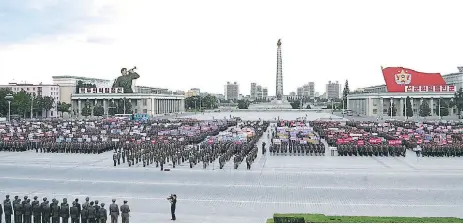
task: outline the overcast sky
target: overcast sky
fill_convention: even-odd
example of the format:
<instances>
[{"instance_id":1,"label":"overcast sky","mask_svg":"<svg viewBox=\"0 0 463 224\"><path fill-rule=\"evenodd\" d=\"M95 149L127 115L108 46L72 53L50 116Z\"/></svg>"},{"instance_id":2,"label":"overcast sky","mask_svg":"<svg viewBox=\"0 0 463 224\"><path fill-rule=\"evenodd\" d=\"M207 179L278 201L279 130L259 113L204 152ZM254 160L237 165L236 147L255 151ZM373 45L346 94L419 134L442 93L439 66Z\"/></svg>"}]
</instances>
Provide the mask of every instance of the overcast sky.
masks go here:
<instances>
[{"instance_id":1,"label":"overcast sky","mask_svg":"<svg viewBox=\"0 0 463 224\"><path fill-rule=\"evenodd\" d=\"M276 59L277 39L282 38L283 73L285 94L310 81L314 81L318 92L323 93L328 80L343 82L348 79L352 89L384 83L379 66L401 66L425 72L439 72L443 74L457 71L457 66L463 65L463 38L460 33L462 17L460 1L401 1L397 0L377 1L330 0L318 1L284 1L258 0L209 1L101 0L0 0L0 83L5 84L12 80L34 83L51 83L53 75L69 75L115 79L120 73L120 68L136 66L141 77L136 84L180 90L197 87L206 92L223 93L223 85L228 81L238 81L243 95L249 94L250 83L255 82L268 87L271 95L275 94Z\"/></svg>"}]
</instances>

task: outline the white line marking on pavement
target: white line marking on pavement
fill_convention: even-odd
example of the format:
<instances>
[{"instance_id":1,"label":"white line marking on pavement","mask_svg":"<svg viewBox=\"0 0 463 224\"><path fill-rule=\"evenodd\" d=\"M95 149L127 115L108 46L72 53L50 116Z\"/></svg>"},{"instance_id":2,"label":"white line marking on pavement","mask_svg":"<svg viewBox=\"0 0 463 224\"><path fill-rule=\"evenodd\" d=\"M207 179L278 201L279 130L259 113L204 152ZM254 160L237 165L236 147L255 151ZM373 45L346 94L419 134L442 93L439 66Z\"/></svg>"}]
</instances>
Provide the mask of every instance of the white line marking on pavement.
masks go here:
<instances>
[{"instance_id":1,"label":"white line marking on pavement","mask_svg":"<svg viewBox=\"0 0 463 224\"><path fill-rule=\"evenodd\" d=\"M263 201L255 200L257 201L239 200L213 199L204 199L182 198L181 201L198 202L220 202L224 203L259 204L276 204L299 205L318 205L341 206L366 206L389 207L462 207L463 204L403 204L387 204L379 203L375 204L371 203L359 203L319 202L300 202L278 201ZM43 193L36 192L34 195L45 195L62 196L74 198L94 197L97 198L116 198L119 200L131 199L134 200L159 200L164 201L167 199L164 197L147 197L141 196L133 197L135 196L115 195L87 195L77 194L73 195L69 194ZM0 191L2 193L13 195L29 195L30 192L11 192Z\"/></svg>"},{"instance_id":2,"label":"white line marking on pavement","mask_svg":"<svg viewBox=\"0 0 463 224\"><path fill-rule=\"evenodd\" d=\"M226 184L204 183L194 183L176 182L172 182L134 181L124 182L113 180L96 180L74 179L45 178L21 177L0 177L0 179L9 180L23 180L42 181L65 182L81 182L94 184L99 183L117 184L128 185L151 185L178 186L219 187L225 187L260 188L285 188L308 189L319 189L342 190L383 190L406 191L462 191L463 187L451 188L437 188L403 187L378 187L374 186L368 187L354 187L332 186L316 186L294 185L269 185L247 184Z\"/></svg>"}]
</instances>

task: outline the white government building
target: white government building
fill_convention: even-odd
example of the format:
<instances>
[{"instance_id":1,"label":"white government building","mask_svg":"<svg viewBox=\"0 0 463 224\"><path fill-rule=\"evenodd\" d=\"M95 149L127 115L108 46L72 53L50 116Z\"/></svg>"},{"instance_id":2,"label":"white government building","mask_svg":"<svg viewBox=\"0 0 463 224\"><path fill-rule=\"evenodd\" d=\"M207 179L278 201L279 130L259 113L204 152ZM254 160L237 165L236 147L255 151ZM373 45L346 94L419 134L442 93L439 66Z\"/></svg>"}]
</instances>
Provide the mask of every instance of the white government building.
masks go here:
<instances>
[{"instance_id":1,"label":"white government building","mask_svg":"<svg viewBox=\"0 0 463 224\"><path fill-rule=\"evenodd\" d=\"M443 99L447 104L453 98L456 90L454 86L435 86L431 92L431 87L426 86L420 87L415 87L404 92L387 92L385 85L376 86L368 87L358 91L350 93L347 99L347 108L357 114L365 116L369 116L386 117L391 116L389 113L391 105L394 104L397 110L396 116L404 117L403 111L405 107L406 98L410 97L412 107L414 116L418 115L421 103L426 100L432 110L431 116L439 116L439 112L438 108L439 104ZM456 109L454 109L449 111L450 117L456 113ZM435 91L438 87L440 91Z\"/></svg>"},{"instance_id":2,"label":"white government building","mask_svg":"<svg viewBox=\"0 0 463 224\"><path fill-rule=\"evenodd\" d=\"M162 114L184 112L184 104L185 96L174 94L163 89L146 87L133 86L134 93L123 93L122 89L116 88L117 89L111 88L113 81L109 80L71 76L53 76L53 83L59 85L61 89L61 97L64 102L69 102L71 105L72 114L80 115L82 110L86 103L89 103L92 107L98 104L103 106L106 115L108 113L110 102L127 101L131 103L133 112L138 114L147 114L151 116ZM77 85L78 81L82 81L84 83L95 84L97 88L81 88L77 91Z\"/></svg>"}]
</instances>

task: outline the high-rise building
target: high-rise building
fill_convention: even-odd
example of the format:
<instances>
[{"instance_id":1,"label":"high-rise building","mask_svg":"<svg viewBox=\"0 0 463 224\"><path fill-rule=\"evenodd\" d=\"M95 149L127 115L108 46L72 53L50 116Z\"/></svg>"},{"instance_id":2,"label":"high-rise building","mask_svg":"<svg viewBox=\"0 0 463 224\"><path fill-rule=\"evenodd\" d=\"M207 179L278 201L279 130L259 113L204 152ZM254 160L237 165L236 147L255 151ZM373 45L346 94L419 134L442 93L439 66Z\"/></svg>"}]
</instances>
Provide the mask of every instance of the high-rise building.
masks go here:
<instances>
[{"instance_id":1,"label":"high-rise building","mask_svg":"<svg viewBox=\"0 0 463 224\"><path fill-rule=\"evenodd\" d=\"M458 91L461 88L463 88L463 67L458 67L458 72L447 74L442 76L447 85L454 85L456 90Z\"/></svg>"},{"instance_id":2,"label":"high-rise building","mask_svg":"<svg viewBox=\"0 0 463 224\"><path fill-rule=\"evenodd\" d=\"M267 99L268 97L268 88L264 88L266 87L262 88L262 99Z\"/></svg>"},{"instance_id":3,"label":"high-rise building","mask_svg":"<svg viewBox=\"0 0 463 224\"><path fill-rule=\"evenodd\" d=\"M326 98L329 99L339 99L341 95L341 86L338 81L334 82L329 81L327 85L326 83Z\"/></svg>"},{"instance_id":4,"label":"high-rise building","mask_svg":"<svg viewBox=\"0 0 463 224\"><path fill-rule=\"evenodd\" d=\"M58 117L57 108L57 102L61 102L60 93L60 86L56 85L57 84L49 85L43 84L41 83L37 85L24 83L21 84L13 81L6 85L0 85L0 89L5 88L10 90L11 92L16 93L23 91L33 96L50 97L55 101L51 109L48 111L43 110L39 112L35 112L34 116L40 115L44 117ZM31 103L34 104L34 102Z\"/></svg>"},{"instance_id":5,"label":"high-rise building","mask_svg":"<svg viewBox=\"0 0 463 224\"><path fill-rule=\"evenodd\" d=\"M298 87L296 93L297 96L303 96L303 87Z\"/></svg>"},{"instance_id":6,"label":"high-rise building","mask_svg":"<svg viewBox=\"0 0 463 224\"><path fill-rule=\"evenodd\" d=\"M284 94L283 89L283 82L282 65L281 46L281 39L279 39L277 43L278 48L277 49L277 64L276 83L276 96L278 100L281 100Z\"/></svg>"},{"instance_id":7,"label":"high-rise building","mask_svg":"<svg viewBox=\"0 0 463 224\"><path fill-rule=\"evenodd\" d=\"M199 96L201 93L199 88L191 88L190 90L185 93L185 97Z\"/></svg>"},{"instance_id":8,"label":"high-rise building","mask_svg":"<svg viewBox=\"0 0 463 224\"><path fill-rule=\"evenodd\" d=\"M297 96L303 97L314 98L315 96L315 86L314 82L310 82L306 84L305 84L301 87L297 88Z\"/></svg>"},{"instance_id":9,"label":"high-rise building","mask_svg":"<svg viewBox=\"0 0 463 224\"><path fill-rule=\"evenodd\" d=\"M224 91L225 99L228 100L234 100L239 99L240 94L239 93L239 85L237 82L231 83L232 82L227 82L227 83L224 87Z\"/></svg>"},{"instance_id":10,"label":"high-rise building","mask_svg":"<svg viewBox=\"0 0 463 224\"><path fill-rule=\"evenodd\" d=\"M261 87L263 86L256 84L258 83L251 83L251 87L250 96L249 94L250 99L254 100L259 99L266 99L268 96L268 89L265 87Z\"/></svg>"},{"instance_id":11,"label":"high-rise building","mask_svg":"<svg viewBox=\"0 0 463 224\"><path fill-rule=\"evenodd\" d=\"M256 99L257 97L257 84L255 83L251 83L250 96L251 99Z\"/></svg>"}]
</instances>

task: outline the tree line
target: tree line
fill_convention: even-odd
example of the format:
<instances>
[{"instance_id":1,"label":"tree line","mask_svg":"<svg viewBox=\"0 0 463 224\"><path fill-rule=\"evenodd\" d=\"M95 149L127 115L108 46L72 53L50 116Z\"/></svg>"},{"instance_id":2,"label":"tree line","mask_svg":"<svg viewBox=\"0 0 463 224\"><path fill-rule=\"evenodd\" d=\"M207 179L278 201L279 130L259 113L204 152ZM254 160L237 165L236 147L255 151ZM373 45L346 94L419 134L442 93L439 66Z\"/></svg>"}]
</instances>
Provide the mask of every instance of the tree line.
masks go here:
<instances>
[{"instance_id":1,"label":"tree line","mask_svg":"<svg viewBox=\"0 0 463 224\"><path fill-rule=\"evenodd\" d=\"M11 115L20 117L25 118L30 117L32 111L32 117L47 117L49 111L56 106L57 111L62 114L66 112L69 112L71 105L66 103L60 102L55 102L55 98L48 96L39 96L33 95L24 91L14 93L8 88L0 88L0 117L7 117L9 108L8 105L9 100L5 97L11 93L12 99L10 99L11 111Z\"/></svg>"}]
</instances>

